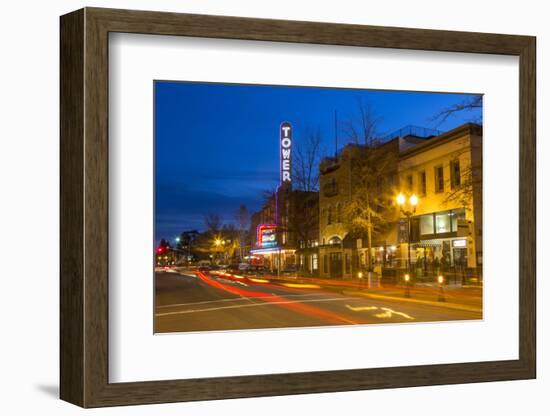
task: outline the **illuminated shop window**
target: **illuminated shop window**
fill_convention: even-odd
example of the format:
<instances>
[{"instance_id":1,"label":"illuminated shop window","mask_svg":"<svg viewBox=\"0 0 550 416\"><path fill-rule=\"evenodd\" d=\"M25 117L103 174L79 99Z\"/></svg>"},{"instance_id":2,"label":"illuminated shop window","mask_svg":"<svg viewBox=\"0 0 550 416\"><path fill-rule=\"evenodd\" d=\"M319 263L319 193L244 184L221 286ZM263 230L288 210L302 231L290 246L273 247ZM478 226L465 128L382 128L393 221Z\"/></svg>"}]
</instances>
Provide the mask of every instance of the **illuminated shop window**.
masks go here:
<instances>
[{"instance_id":1,"label":"illuminated shop window","mask_svg":"<svg viewBox=\"0 0 550 416\"><path fill-rule=\"evenodd\" d=\"M317 254L313 254L312 257L312 270L316 271L317 269L318 271L318 256Z\"/></svg>"},{"instance_id":2,"label":"illuminated shop window","mask_svg":"<svg viewBox=\"0 0 550 416\"><path fill-rule=\"evenodd\" d=\"M434 227L433 216L434 215L430 214L428 215L424 215L420 217L420 234L422 235L426 235L433 234L434 232Z\"/></svg>"},{"instance_id":3,"label":"illuminated shop window","mask_svg":"<svg viewBox=\"0 0 550 416\"><path fill-rule=\"evenodd\" d=\"M447 233L451 232L451 219L452 213L450 212L445 212L441 213L437 213L435 216L435 223L436 229L435 227L436 234Z\"/></svg>"}]
</instances>

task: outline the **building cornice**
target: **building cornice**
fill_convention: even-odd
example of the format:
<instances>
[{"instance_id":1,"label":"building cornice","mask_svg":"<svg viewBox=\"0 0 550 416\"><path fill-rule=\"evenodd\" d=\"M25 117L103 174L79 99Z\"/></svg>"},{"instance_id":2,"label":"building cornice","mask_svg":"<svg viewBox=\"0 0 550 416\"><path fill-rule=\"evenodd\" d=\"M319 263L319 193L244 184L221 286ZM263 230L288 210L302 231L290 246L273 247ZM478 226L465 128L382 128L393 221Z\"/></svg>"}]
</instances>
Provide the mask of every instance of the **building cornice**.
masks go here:
<instances>
[{"instance_id":1,"label":"building cornice","mask_svg":"<svg viewBox=\"0 0 550 416\"><path fill-rule=\"evenodd\" d=\"M419 144L404 152L400 153L399 158L404 159L414 156L425 151L451 142L458 139L462 138L466 135L482 135L482 128L480 125L473 123L466 123L454 129L433 138L427 139L425 143Z\"/></svg>"}]
</instances>

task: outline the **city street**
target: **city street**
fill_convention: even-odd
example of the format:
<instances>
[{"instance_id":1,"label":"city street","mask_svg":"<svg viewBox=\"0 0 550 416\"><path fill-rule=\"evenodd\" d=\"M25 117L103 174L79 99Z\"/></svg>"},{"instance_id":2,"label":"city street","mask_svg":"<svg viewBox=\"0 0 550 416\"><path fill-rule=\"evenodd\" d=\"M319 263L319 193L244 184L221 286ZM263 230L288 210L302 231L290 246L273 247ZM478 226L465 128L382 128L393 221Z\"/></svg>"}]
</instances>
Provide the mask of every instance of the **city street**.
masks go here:
<instances>
[{"instance_id":1,"label":"city street","mask_svg":"<svg viewBox=\"0 0 550 416\"><path fill-rule=\"evenodd\" d=\"M439 292L432 289L412 288L410 298L405 297L401 287L371 289L355 287L349 282L336 282L328 284L324 281L284 280L266 277L244 276L215 271L202 271L186 269L173 270L168 269L155 272L156 295L155 316L155 332L175 332L320 326L337 325L400 323L482 319L481 290L445 290L445 301L438 300Z\"/></svg>"}]
</instances>

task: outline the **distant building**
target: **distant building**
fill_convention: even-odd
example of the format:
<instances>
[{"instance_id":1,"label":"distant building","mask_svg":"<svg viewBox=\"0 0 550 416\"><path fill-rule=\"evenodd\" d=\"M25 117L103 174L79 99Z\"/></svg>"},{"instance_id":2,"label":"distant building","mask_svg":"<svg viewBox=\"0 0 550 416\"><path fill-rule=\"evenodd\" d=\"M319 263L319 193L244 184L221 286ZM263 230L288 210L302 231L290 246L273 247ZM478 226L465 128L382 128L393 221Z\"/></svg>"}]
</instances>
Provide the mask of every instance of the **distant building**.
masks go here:
<instances>
[{"instance_id":1,"label":"distant building","mask_svg":"<svg viewBox=\"0 0 550 416\"><path fill-rule=\"evenodd\" d=\"M250 234L253 242L252 256L260 258L263 265L274 273L297 272L303 272L307 275L316 275L318 260L317 254L318 236L318 193L293 190L289 184L285 184L279 187L278 191L268 198L260 211L252 215Z\"/></svg>"}]
</instances>

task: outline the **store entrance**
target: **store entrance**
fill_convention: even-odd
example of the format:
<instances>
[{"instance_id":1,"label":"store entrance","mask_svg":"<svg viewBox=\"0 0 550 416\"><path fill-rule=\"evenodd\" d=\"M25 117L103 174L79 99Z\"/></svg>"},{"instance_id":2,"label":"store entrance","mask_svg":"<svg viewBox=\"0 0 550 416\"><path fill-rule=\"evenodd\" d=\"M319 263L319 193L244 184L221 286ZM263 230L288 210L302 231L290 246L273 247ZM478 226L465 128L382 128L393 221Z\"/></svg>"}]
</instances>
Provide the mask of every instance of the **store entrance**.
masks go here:
<instances>
[{"instance_id":1,"label":"store entrance","mask_svg":"<svg viewBox=\"0 0 550 416\"><path fill-rule=\"evenodd\" d=\"M342 278L342 255L341 251L336 253L330 253L330 277L335 278Z\"/></svg>"},{"instance_id":2,"label":"store entrance","mask_svg":"<svg viewBox=\"0 0 550 416\"><path fill-rule=\"evenodd\" d=\"M453 247L453 252L454 274L455 282L460 281L462 285L466 284L466 278L467 256L467 249L463 247Z\"/></svg>"},{"instance_id":3,"label":"store entrance","mask_svg":"<svg viewBox=\"0 0 550 416\"><path fill-rule=\"evenodd\" d=\"M463 247L457 248L459 247L454 247L453 250L453 254L454 266L457 267L466 267L467 263L467 249Z\"/></svg>"}]
</instances>

